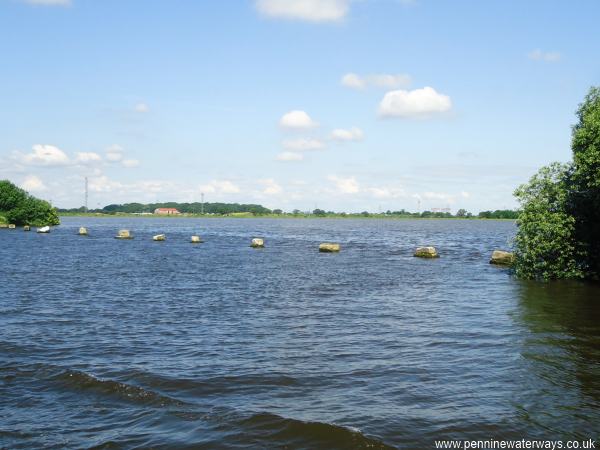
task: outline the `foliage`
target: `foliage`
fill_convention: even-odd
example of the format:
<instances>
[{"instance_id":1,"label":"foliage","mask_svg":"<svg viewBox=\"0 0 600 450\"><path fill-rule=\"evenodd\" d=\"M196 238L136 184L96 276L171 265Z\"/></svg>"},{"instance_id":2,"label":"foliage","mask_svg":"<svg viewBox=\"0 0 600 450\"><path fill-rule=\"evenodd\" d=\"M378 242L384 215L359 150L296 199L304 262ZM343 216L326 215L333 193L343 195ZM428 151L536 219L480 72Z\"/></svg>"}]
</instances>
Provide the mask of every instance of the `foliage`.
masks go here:
<instances>
[{"instance_id":1,"label":"foliage","mask_svg":"<svg viewBox=\"0 0 600 450\"><path fill-rule=\"evenodd\" d=\"M515 195L521 204L522 208L517 224L519 228L515 239L516 249L516 273L520 278L538 279L583 278L583 273L579 259L578 245L575 236L575 219L567 210L569 196L568 176L572 166L558 163L554 163L543 168L526 183L515 190Z\"/></svg>"},{"instance_id":2,"label":"foliage","mask_svg":"<svg viewBox=\"0 0 600 450\"><path fill-rule=\"evenodd\" d=\"M25 225L25 224L37 226L52 225L59 225L59 220L56 211L48 202L38 199L30 195L25 191L19 188L12 183L6 180L0 180L0 208L2 214L9 223L13 223L17 225Z\"/></svg>"},{"instance_id":3,"label":"foliage","mask_svg":"<svg viewBox=\"0 0 600 450\"><path fill-rule=\"evenodd\" d=\"M176 208L182 213L195 214L199 214L203 212L206 214L216 214L223 215L237 213L251 213L255 215L261 215L270 214L271 210L260 205L252 204L224 203L187 203L168 202L164 203L159 203L143 204L139 203L113 204L107 206L97 212L112 213L151 213L158 208Z\"/></svg>"},{"instance_id":4,"label":"foliage","mask_svg":"<svg viewBox=\"0 0 600 450\"><path fill-rule=\"evenodd\" d=\"M591 89L578 109L577 114L579 121L573 128L572 136L573 164L574 168L571 180L572 184L570 204L570 210L576 219L576 236L584 251L585 261L590 278L600 278L600 88L596 87Z\"/></svg>"},{"instance_id":5,"label":"foliage","mask_svg":"<svg viewBox=\"0 0 600 450\"><path fill-rule=\"evenodd\" d=\"M494 211L481 211L478 215L479 218L490 219L518 219L519 215L519 211L509 210L496 210Z\"/></svg>"},{"instance_id":6,"label":"foliage","mask_svg":"<svg viewBox=\"0 0 600 450\"><path fill-rule=\"evenodd\" d=\"M578 123L573 127L572 136L573 163L566 165L555 163L543 168L526 184L518 188L515 193L522 206L516 239L517 253L516 272L520 277L545 279L562 278L599 278L600 272L600 88L592 88L577 111Z\"/></svg>"}]
</instances>

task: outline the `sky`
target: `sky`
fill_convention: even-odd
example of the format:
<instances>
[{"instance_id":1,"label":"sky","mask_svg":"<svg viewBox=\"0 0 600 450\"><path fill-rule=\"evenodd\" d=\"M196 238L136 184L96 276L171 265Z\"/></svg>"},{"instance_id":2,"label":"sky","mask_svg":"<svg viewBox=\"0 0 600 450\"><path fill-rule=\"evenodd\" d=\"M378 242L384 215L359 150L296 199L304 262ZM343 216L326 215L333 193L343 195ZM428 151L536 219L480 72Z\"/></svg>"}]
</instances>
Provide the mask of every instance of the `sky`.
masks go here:
<instances>
[{"instance_id":1,"label":"sky","mask_svg":"<svg viewBox=\"0 0 600 450\"><path fill-rule=\"evenodd\" d=\"M600 84L600 1L592 1L295 0L169 1L165 0L0 0L0 179L8 179L37 196L65 209L84 205L84 179L88 177L90 209L123 202L200 201L202 192L207 202L259 203L270 208L347 211L425 210L435 208L466 209L473 212L517 207L512 192L545 164L571 159L570 135L577 107L591 86Z\"/></svg>"}]
</instances>

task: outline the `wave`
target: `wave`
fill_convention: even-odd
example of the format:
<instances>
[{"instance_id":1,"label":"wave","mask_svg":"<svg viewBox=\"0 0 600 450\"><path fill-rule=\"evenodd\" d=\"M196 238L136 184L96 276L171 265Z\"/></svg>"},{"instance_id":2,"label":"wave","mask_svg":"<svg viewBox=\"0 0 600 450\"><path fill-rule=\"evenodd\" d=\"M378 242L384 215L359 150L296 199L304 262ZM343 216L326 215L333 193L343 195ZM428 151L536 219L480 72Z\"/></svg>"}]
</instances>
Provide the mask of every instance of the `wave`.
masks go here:
<instances>
[{"instance_id":1,"label":"wave","mask_svg":"<svg viewBox=\"0 0 600 450\"><path fill-rule=\"evenodd\" d=\"M64 390L112 397L119 400L157 407L170 406L184 406L185 403L139 386L125 383L110 379L102 379L90 374L80 371L47 364L36 363L36 364L0 367L0 374L4 380L31 379L40 382L40 387L58 388Z\"/></svg>"},{"instance_id":2,"label":"wave","mask_svg":"<svg viewBox=\"0 0 600 450\"><path fill-rule=\"evenodd\" d=\"M287 418L266 412L251 415L237 424L244 430L243 441L247 443L253 439L262 444L271 442L273 446L298 449L314 449L318 448L329 449L391 449L395 448L384 443L378 439L366 436L358 429L323 422L311 421L305 421L291 418Z\"/></svg>"}]
</instances>

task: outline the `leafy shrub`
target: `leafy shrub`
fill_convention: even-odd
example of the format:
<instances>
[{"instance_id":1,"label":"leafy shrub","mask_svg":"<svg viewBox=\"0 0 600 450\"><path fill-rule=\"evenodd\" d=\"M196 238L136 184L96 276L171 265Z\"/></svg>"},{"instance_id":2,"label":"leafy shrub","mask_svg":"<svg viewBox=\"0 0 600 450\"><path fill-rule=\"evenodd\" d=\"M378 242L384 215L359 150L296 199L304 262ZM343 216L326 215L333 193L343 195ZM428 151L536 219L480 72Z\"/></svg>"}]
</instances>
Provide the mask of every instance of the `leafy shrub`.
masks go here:
<instances>
[{"instance_id":1,"label":"leafy shrub","mask_svg":"<svg viewBox=\"0 0 600 450\"><path fill-rule=\"evenodd\" d=\"M515 239L516 247L516 272L519 277L535 279L578 278L598 278L600 274L600 88L591 88L577 112L579 122L573 127L572 140L573 162L569 164L554 163L541 169L528 183L518 188L514 193L523 207L517 222L519 228Z\"/></svg>"},{"instance_id":2,"label":"leafy shrub","mask_svg":"<svg viewBox=\"0 0 600 450\"><path fill-rule=\"evenodd\" d=\"M36 226L55 225L59 225L59 219L55 209L47 202L36 198L30 195L25 191L19 188L12 183L6 180L0 180L0 209L7 222L22 225L26 224Z\"/></svg>"}]
</instances>

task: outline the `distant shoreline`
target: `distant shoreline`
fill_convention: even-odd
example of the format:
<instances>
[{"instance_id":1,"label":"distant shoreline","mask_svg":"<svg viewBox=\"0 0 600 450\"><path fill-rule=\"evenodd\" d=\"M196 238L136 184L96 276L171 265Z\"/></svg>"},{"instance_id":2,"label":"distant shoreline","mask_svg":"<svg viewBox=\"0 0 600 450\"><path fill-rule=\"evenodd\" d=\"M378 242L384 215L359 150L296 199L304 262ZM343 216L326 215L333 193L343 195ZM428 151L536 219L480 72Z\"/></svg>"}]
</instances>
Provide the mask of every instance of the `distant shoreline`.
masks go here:
<instances>
[{"instance_id":1,"label":"distant shoreline","mask_svg":"<svg viewBox=\"0 0 600 450\"><path fill-rule=\"evenodd\" d=\"M355 215L339 215L341 214L323 216L282 214L281 215L273 214L257 215L236 213L229 215L205 214L184 214L172 215L123 213L111 214L87 213L59 213L59 217L81 217L104 218L130 218L153 219L163 219L161 218L174 219L178 218L187 219L286 219L311 219L315 220L332 219L349 220L347 219L370 220L454 220L477 221L514 221L517 219L499 218L465 217L423 217L401 216L389 216L382 214L373 214L369 216Z\"/></svg>"}]
</instances>

